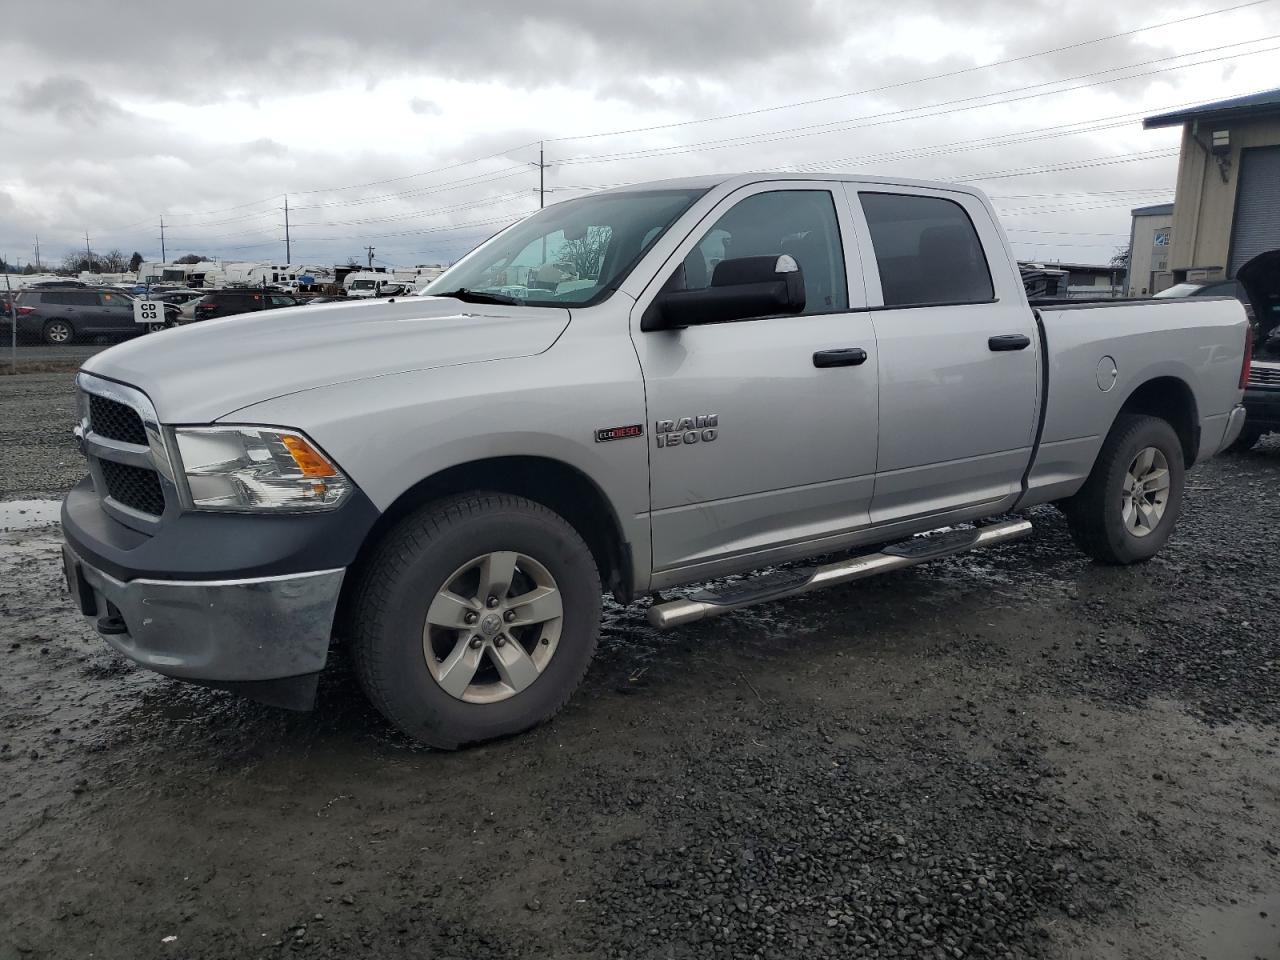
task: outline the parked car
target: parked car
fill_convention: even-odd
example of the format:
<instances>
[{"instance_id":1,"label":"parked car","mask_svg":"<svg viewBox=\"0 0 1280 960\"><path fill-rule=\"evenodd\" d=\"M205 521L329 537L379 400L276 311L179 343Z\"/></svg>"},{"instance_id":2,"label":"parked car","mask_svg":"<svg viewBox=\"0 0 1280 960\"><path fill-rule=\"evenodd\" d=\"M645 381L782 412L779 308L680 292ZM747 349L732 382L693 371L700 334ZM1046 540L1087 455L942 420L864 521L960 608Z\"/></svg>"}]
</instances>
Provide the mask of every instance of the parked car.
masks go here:
<instances>
[{"instance_id":1,"label":"parked car","mask_svg":"<svg viewBox=\"0 0 1280 960\"><path fill-rule=\"evenodd\" d=\"M1241 301L1249 318L1253 320L1253 312L1243 284L1235 280L1223 280L1210 282L1188 282L1178 283L1155 294L1154 299L1174 299L1188 297L1233 297Z\"/></svg>"},{"instance_id":2,"label":"parked car","mask_svg":"<svg viewBox=\"0 0 1280 960\"><path fill-rule=\"evenodd\" d=\"M67 576L75 602L113 648L154 671L309 707L337 624L370 700L406 734L443 749L515 733L548 719L564 705L588 668L599 638L602 586L626 604L650 595L649 621L665 628L1028 535L1031 521L1008 514L1055 501L1081 549L1101 563L1135 564L1159 552L1181 513L1186 470L1232 443L1240 432L1248 323L1238 301L1194 298L1031 306L992 204L974 187L840 176L756 175L693 178L612 190L555 204L495 235L437 278L426 296L373 302L359 309L305 308L125 344L88 359L79 378L82 442L91 476L71 490L61 513ZM563 282L529 261L590 235L601 241ZM711 590L691 587L726 575L746 575Z\"/></svg>"},{"instance_id":3,"label":"parked car","mask_svg":"<svg viewBox=\"0 0 1280 960\"><path fill-rule=\"evenodd\" d=\"M304 301L300 297L277 290L255 288L230 288L206 293L196 302L191 319L198 321L262 310L296 306Z\"/></svg>"},{"instance_id":4,"label":"parked car","mask_svg":"<svg viewBox=\"0 0 1280 960\"><path fill-rule=\"evenodd\" d=\"M150 294L151 298L180 307L193 300L201 299L209 291L194 289L178 289L176 290L167 290L157 293L153 290Z\"/></svg>"},{"instance_id":5,"label":"parked car","mask_svg":"<svg viewBox=\"0 0 1280 960\"><path fill-rule=\"evenodd\" d=\"M1245 426L1231 449L1236 453L1252 449L1267 433L1280 432L1280 250L1273 250L1253 258L1239 270L1240 281L1245 290L1248 301L1254 304L1252 312L1255 321L1254 350L1244 398L1247 415Z\"/></svg>"},{"instance_id":6,"label":"parked car","mask_svg":"<svg viewBox=\"0 0 1280 960\"><path fill-rule=\"evenodd\" d=\"M52 345L66 344L85 337L128 337L147 332L147 327L135 322L132 297L116 289L72 286L57 288L44 287L23 289L16 295L18 336L37 337ZM165 305L165 324L172 324L177 318L178 308Z\"/></svg>"}]
</instances>

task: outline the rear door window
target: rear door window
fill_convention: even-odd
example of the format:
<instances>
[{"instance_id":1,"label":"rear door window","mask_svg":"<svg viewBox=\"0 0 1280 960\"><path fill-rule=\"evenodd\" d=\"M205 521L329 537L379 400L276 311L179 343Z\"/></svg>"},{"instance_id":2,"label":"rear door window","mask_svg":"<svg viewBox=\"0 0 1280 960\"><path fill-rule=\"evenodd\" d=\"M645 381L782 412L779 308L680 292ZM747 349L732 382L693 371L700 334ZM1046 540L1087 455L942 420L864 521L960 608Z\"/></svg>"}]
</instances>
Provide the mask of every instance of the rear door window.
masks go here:
<instances>
[{"instance_id":1,"label":"rear door window","mask_svg":"<svg viewBox=\"0 0 1280 960\"><path fill-rule=\"evenodd\" d=\"M91 291L72 291L65 294L68 299L66 302L76 306L99 306L99 301L98 294Z\"/></svg>"},{"instance_id":2,"label":"rear door window","mask_svg":"<svg viewBox=\"0 0 1280 960\"><path fill-rule=\"evenodd\" d=\"M989 302L995 298L991 275L977 232L963 206L951 200L930 196L863 192L858 195L868 224L882 288L884 307L901 307Z\"/></svg>"}]
</instances>

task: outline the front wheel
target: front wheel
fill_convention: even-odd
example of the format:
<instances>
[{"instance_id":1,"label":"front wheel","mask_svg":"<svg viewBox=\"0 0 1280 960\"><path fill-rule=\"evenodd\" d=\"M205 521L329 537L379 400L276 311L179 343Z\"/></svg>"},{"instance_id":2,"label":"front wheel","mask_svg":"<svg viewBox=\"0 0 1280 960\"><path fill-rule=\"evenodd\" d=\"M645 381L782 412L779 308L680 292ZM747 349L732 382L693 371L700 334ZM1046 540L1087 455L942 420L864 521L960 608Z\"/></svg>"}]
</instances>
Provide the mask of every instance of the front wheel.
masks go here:
<instances>
[{"instance_id":1,"label":"front wheel","mask_svg":"<svg viewBox=\"0 0 1280 960\"><path fill-rule=\"evenodd\" d=\"M362 687L377 709L407 735L434 747L448 749L524 731L552 717L563 707L587 671L598 641L602 590L591 551L571 525L547 508L523 498L500 494L471 494L433 503L404 519L377 550L362 579L353 608L355 665Z\"/></svg>"},{"instance_id":2,"label":"front wheel","mask_svg":"<svg viewBox=\"0 0 1280 960\"><path fill-rule=\"evenodd\" d=\"M1064 505L1069 528L1077 545L1094 559L1107 564L1130 564L1151 558L1166 543L1180 514L1185 478L1183 451L1178 435L1167 421L1147 415L1123 414L1118 419L1107 436L1086 484Z\"/></svg>"}]
</instances>

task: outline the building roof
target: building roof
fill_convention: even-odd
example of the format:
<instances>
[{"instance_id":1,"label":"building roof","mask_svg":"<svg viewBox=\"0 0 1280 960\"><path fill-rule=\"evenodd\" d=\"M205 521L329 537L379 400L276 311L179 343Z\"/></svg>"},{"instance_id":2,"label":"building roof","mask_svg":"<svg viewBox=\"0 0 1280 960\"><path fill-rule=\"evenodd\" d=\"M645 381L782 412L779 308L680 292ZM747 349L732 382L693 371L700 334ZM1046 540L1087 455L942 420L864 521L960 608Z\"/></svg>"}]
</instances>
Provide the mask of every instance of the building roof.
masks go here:
<instances>
[{"instance_id":1,"label":"building roof","mask_svg":"<svg viewBox=\"0 0 1280 960\"><path fill-rule=\"evenodd\" d=\"M1134 217L1149 216L1169 216L1173 214L1174 208L1174 203L1167 203L1163 204L1153 205L1131 209L1131 215Z\"/></svg>"},{"instance_id":2,"label":"building roof","mask_svg":"<svg viewBox=\"0 0 1280 960\"><path fill-rule=\"evenodd\" d=\"M1173 126L1196 120L1237 118L1247 116L1280 113L1280 88L1205 104L1187 109L1145 118L1142 125L1147 129Z\"/></svg>"}]
</instances>

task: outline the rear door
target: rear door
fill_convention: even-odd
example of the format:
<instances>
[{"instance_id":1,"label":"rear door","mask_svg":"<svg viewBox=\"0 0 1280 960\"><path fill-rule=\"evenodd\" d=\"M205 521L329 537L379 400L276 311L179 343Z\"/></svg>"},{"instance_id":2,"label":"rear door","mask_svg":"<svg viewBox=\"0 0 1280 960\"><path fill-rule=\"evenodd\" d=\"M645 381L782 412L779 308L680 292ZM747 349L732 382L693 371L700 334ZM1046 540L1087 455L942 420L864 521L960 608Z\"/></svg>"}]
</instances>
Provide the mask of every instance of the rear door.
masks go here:
<instances>
[{"instance_id":1,"label":"rear door","mask_svg":"<svg viewBox=\"0 0 1280 960\"><path fill-rule=\"evenodd\" d=\"M741 560L867 527L876 455L876 346L860 280L862 267L846 258L854 250L846 203L830 184L788 181L751 185L722 200L684 240L633 308L632 335L645 379L650 453L652 543L655 569L696 568L709 574L721 567L742 566ZM685 290L708 285L719 261L727 258L792 255L803 270L808 305L802 315L769 316L662 331L641 331L640 317L665 283ZM859 351L864 355L856 364L827 365L819 355L826 351Z\"/></svg>"},{"instance_id":2,"label":"rear door","mask_svg":"<svg viewBox=\"0 0 1280 960\"><path fill-rule=\"evenodd\" d=\"M994 504L1016 494L1031 454L1038 415L1040 367L1038 331L1002 237L983 202L972 195L920 188L889 188L847 185L858 228L879 361L879 453L871 517L877 525L984 503Z\"/></svg>"},{"instance_id":3,"label":"rear door","mask_svg":"<svg viewBox=\"0 0 1280 960\"><path fill-rule=\"evenodd\" d=\"M99 306L98 294L91 290L69 290L58 294L68 306L67 314L73 318L78 333L98 333L103 331L103 323Z\"/></svg>"}]
</instances>

